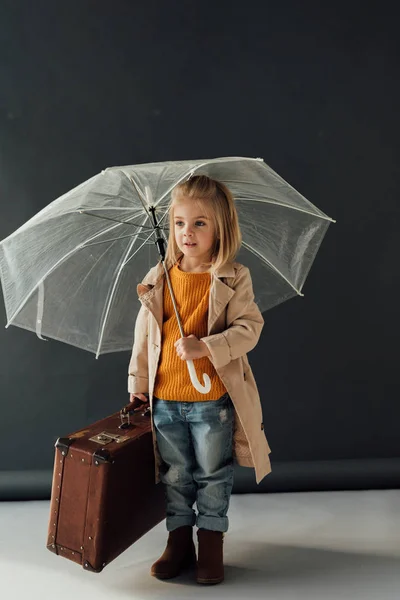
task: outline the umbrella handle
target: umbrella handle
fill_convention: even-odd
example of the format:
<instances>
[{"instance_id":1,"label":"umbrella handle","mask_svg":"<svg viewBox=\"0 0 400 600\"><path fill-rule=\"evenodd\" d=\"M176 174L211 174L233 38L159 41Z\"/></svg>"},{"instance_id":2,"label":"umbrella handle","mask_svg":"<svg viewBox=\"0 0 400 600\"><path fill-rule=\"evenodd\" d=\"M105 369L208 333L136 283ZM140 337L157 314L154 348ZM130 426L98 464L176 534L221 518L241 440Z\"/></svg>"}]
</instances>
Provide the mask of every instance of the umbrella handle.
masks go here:
<instances>
[{"instance_id":1,"label":"umbrella handle","mask_svg":"<svg viewBox=\"0 0 400 600\"><path fill-rule=\"evenodd\" d=\"M197 391L203 394L207 394L211 388L211 381L209 375L205 373L203 373L204 386L199 382L195 368L192 360L187 360L187 365L189 372L190 378L193 385Z\"/></svg>"}]
</instances>

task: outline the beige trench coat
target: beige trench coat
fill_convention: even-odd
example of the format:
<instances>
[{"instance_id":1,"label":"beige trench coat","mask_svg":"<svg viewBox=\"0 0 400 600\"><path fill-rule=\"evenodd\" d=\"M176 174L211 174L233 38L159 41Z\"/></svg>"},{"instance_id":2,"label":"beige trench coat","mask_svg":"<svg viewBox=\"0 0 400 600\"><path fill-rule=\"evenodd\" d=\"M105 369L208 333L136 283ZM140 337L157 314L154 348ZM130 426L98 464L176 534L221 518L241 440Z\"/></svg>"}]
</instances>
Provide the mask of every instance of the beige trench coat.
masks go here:
<instances>
[{"instance_id":1,"label":"beige trench coat","mask_svg":"<svg viewBox=\"0 0 400 600\"><path fill-rule=\"evenodd\" d=\"M271 451L265 436L260 399L256 383L246 354L255 347L259 339L264 323L263 317L255 302L250 272L248 268L235 261L224 265L212 276L209 299L208 322L208 335L201 339L207 346L211 354L209 358L230 395L235 411L234 458L240 465L254 468L257 484L272 471L269 456ZM163 314L163 293L165 278L164 268L161 261L151 269L143 280L137 287L138 294L141 305L135 325L133 349L129 366L128 389L129 393L149 393L150 408L152 408L154 386L161 349ZM152 422L153 441L156 463L156 481L159 482L159 468L161 461L157 446L153 423Z\"/></svg>"}]
</instances>

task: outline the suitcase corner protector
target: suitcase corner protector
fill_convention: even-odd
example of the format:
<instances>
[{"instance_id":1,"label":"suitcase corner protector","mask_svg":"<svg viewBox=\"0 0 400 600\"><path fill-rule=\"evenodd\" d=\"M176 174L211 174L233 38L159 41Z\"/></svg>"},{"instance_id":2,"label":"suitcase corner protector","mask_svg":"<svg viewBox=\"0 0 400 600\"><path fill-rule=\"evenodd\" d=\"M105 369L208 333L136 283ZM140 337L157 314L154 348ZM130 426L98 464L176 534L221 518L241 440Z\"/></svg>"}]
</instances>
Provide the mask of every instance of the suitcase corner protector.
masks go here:
<instances>
[{"instance_id":1,"label":"suitcase corner protector","mask_svg":"<svg viewBox=\"0 0 400 600\"><path fill-rule=\"evenodd\" d=\"M46 547L47 547L48 550L56 554L58 554L57 548L56 544L52 543L48 543Z\"/></svg>"},{"instance_id":2,"label":"suitcase corner protector","mask_svg":"<svg viewBox=\"0 0 400 600\"><path fill-rule=\"evenodd\" d=\"M96 466L99 466L99 464L109 463L113 461L112 460L111 454L107 449L101 448L99 449L93 453L93 461Z\"/></svg>"},{"instance_id":3,"label":"suitcase corner protector","mask_svg":"<svg viewBox=\"0 0 400 600\"><path fill-rule=\"evenodd\" d=\"M104 562L102 566L98 568L94 568L86 559L82 564L83 568L88 571L97 573L101 572L106 565Z\"/></svg>"},{"instance_id":4,"label":"suitcase corner protector","mask_svg":"<svg viewBox=\"0 0 400 600\"><path fill-rule=\"evenodd\" d=\"M69 448L70 447L74 440L71 438L65 438L59 437L61 438L58 438L55 444L55 448L60 450L61 451L63 455L67 455Z\"/></svg>"}]
</instances>

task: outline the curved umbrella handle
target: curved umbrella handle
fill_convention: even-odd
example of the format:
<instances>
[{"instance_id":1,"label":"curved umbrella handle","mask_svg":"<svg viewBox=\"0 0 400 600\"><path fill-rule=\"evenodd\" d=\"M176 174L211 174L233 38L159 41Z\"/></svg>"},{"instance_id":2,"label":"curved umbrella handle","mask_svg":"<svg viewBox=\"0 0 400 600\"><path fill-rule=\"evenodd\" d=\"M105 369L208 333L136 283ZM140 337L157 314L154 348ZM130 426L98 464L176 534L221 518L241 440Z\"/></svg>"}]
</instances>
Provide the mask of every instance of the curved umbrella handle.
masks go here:
<instances>
[{"instance_id":1,"label":"curved umbrella handle","mask_svg":"<svg viewBox=\"0 0 400 600\"><path fill-rule=\"evenodd\" d=\"M191 381L196 390L202 394L206 394L210 391L211 387L211 381L209 375L205 373L203 373L204 386L199 382L195 368L192 360L186 360L187 364Z\"/></svg>"}]
</instances>

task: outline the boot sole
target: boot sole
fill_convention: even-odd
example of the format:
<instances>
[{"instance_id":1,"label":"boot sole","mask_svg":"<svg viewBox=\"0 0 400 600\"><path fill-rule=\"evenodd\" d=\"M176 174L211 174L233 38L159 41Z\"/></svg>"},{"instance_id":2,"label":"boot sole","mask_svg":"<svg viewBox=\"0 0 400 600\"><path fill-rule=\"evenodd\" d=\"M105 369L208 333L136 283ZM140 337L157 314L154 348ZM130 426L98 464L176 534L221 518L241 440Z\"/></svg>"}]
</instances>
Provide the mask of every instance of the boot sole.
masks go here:
<instances>
[{"instance_id":1,"label":"boot sole","mask_svg":"<svg viewBox=\"0 0 400 600\"><path fill-rule=\"evenodd\" d=\"M224 577L220 578L210 579L197 578L197 583L202 584L208 585L212 585L220 583L224 581Z\"/></svg>"},{"instance_id":2,"label":"boot sole","mask_svg":"<svg viewBox=\"0 0 400 600\"><path fill-rule=\"evenodd\" d=\"M172 579L178 576L179 574L180 573L172 574L167 574L155 573L151 573L151 576L156 578L160 580L165 580Z\"/></svg>"}]
</instances>

